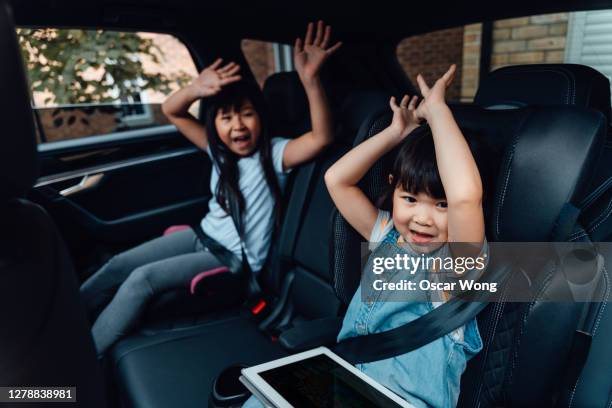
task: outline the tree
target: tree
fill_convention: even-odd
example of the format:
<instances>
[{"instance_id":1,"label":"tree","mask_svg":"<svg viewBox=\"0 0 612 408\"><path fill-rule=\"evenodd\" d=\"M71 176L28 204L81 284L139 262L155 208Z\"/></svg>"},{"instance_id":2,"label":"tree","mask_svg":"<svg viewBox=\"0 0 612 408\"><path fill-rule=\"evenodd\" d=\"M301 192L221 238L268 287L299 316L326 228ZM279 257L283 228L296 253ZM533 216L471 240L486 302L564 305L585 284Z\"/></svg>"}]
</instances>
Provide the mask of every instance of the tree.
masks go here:
<instances>
[{"instance_id":1,"label":"tree","mask_svg":"<svg viewBox=\"0 0 612 408\"><path fill-rule=\"evenodd\" d=\"M47 92L51 95L45 99L45 103L64 104L76 104L122 100L138 95L143 89L153 89L167 94L172 91L171 84L183 85L191 79L184 71L170 75L147 72L143 66L143 61L148 58L155 64L159 63L164 57L162 52L150 38L143 38L136 33L116 32L100 30L54 29L18 29L17 32L24 62L26 66L32 92Z\"/></svg>"}]
</instances>

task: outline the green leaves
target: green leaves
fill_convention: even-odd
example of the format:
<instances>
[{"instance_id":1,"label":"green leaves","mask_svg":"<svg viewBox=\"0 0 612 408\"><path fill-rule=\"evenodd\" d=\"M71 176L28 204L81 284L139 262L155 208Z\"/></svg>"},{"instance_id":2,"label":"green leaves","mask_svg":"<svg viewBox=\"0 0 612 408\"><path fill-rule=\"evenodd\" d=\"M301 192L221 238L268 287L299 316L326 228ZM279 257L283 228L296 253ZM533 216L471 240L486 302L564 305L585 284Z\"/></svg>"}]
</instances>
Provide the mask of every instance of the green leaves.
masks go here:
<instances>
[{"instance_id":1,"label":"green leaves","mask_svg":"<svg viewBox=\"0 0 612 408\"><path fill-rule=\"evenodd\" d=\"M51 103L60 105L125 100L138 94L145 89L152 89L167 94L172 91L171 84L182 86L189 82L190 77L182 71L176 74L163 74L147 72L143 63L146 58L157 65L164 57L163 53L150 38L143 38L136 33L112 32L100 30L50 29L18 29L17 33L32 92L45 93L45 104Z\"/></svg>"}]
</instances>

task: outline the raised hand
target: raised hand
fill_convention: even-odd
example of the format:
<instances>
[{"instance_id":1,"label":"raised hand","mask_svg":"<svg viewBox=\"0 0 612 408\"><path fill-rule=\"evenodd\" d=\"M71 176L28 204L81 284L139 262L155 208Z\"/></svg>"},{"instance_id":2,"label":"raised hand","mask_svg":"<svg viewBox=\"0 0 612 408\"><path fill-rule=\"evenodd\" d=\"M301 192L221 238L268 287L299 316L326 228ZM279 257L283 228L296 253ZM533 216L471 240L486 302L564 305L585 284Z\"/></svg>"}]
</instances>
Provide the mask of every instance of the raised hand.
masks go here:
<instances>
[{"instance_id":1,"label":"raised hand","mask_svg":"<svg viewBox=\"0 0 612 408\"><path fill-rule=\"evenodd\" d=\"M410 98L405 94L398 106L395 96L390 98L390 106L393 112L392 122L390 126L402 139L406 136L420 124L420 118L417 117L415 110L416 109L417 95Z\"/></svg>"},{"instance_id":2,"label":"raised hand","mask_svg":"<svg viewBox=\"0 0 612 408\"><path fill-rule=\"evenodd\" d=\"M240 80L241 76L237 74L240 70L240 66L232 61L224 66L221 66L223 60L219 57L214 63L204 69L193 81L191 85L194 87L199 97L206 97L215 95L226 85Z\"/></svg>"},{"instance_id":3,"label":"raised hand","mask_svg":"<svg viewBox=\"0 0 612 408\"><path fill-rule=\"evenodd\" d=\"M296 38L294 49L294 64L300 78L303 83L307 83L318 77L321 68L325 60L335 52L343 43L338 42L329 48L329 43L331 35L331 26L324 26L323 20L317 23L316 33L313 33L314 27L314 23L309 23L304 41L300 38Z\"/></svg>"},{"instance_id":4,"label":"raised hand","mask_svg":"<svg viewBox=\"0 0 612 408\"><path fill-rule=\"evenodd\" d=\"M433 87L430 88L424 79L421 74L417 75L417 82L423 98L416 110L416 116L420 119L428 119L432 110L439 106L446 104L445 99L445 91L451 84L455 76L456 69L456 65L452 64L448 70L434 83Z\"/></svg>"}]
</instances>

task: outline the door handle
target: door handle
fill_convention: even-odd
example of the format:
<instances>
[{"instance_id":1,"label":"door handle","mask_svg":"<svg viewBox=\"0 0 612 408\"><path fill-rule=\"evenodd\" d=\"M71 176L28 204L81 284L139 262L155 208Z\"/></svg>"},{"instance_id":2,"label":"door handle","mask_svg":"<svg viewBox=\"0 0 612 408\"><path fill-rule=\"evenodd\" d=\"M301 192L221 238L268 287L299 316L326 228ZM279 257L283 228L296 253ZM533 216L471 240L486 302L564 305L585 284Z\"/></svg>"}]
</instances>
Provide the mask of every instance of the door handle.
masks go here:
<instances>
[{"instance_id":1,"label":"door handle","mask_svg":"<svg viewBox=\"0 0 612 408\"><path fill-rule=\"evenodd\" d=\"M88 190L95 187L100 183L104 176L104 172L92 175L85 175L78 184L72 186L60 191L60 195L66 197L76 193Z\"/></svg>"}]
</instances>

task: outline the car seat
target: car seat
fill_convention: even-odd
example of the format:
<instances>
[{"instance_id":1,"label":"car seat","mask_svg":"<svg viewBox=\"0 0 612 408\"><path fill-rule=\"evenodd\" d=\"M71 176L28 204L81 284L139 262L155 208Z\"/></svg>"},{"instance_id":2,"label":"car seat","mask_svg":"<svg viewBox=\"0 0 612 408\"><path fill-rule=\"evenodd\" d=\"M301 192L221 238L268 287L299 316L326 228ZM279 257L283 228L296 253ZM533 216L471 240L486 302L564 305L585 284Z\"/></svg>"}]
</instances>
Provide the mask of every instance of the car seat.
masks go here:
<instances>
[{"instance_id":1,"label":"car seat","mask_svg":"<svg viewBox=\"0 0 612 408\"><path fill-rule=\"evenodd\" d=\"M575 202L586 195L585 183L590 178L604 142L605 122L601 114L583 109L563 107L524 108L504 111L468 106L454 111L458 121L468 134L479 133L490 155L477 161L485 179L496 181L486 187L485 207L487 236L490 241L548 241L558 216L567 201ZM529 303L511 303L502 301L490 304L477 318L485 349L470 362L462 378L462 388L458 407L549 406L561 401L561 406L570 406L565 374L571 361L576 329L583 329L596 333L605 309L605 303L594 303L584 328L580 323L583 306L578 303L561 304L541 301L561 290L541 275L531 282L543 291ZM359 276L354 273L360 269L360 237L337 213L333 220L335 235L332 260L336 271L334 284L339 297L347 304L359 283ZM373 200L382 193L395 151L391 151L372 168L360 183L361 188ZM390 114L386 113L371 119L363 128L356 144L377 133L390 123ZM527 285L523 274L512 275L505 289ZM608 277L606 273L601 278L598 297L603 298L608 290ZM561 149L551 149L551 146L565 146Z\"/></svg>"},{"instance_id":2,"label":"car seat","mask_svg":"<svg viewBox=\"0 0 612 408\"><path fill-rule=\"evenodd\" d=\"M600 111L606 118L606 122L609 126L612 112L610 93L610 81L606 76L591 67L575 64L534 64L504 67L489 73L483 80L474 99L475 104L490 109L504 109L538 105L546 106L565 105L584 107ZM612 132L609 128L608 137L592 179L588 181L590 194L579 204L582 208L580 227L569 238L574 241L589 238L595 241L612 241Z\"/></svg>"},{"instance_id":3,"label":"car seat","mask_svg":"<svg viewBox=\"0 0 612 408\"><path fill-rule=\"evenodd\" d=\"M228 311L222 316L205 316L195 325L165 329L145 327L139 332L119 342L112 351L112 373L118 385L121 403L130 407L163 407L167 406L196 407L206 406L214 378L225 368L235 363L256 364L288 354L276 339L282 330L310 321L331 316L336 317L343 311L332 287L332 274L328 258L331 226L328 220L334 207L323 181L324 171L351 147L359 126L363 120L362 112L377 111L388 105L388 96L371 91L363 91L342 97L336 106L335 117L340 126L335 142L313 161L294 170L293 183L287 202L284 221L278 236L274 241L270 264L261 272L260 283L264 291L272 299L270 316L262 323L251 317L251 312L239 306ZM268 83L278 94L270 100L278 112L284 110L297 100L290 95L303 95L303 90L295 73L281 73L269 78ZM296 122L292 131L287 121L276 129L284 127L293 134L299 134L309 129L300 129ZM306 100L302 99L304 105L291 107L292 112L301 111L307 115ZM294 102L284 103L289 96ZM356 109L364 104L366 108Z\"/></svg>"},{"instance_id":4,"label":"car seat","mask_svg":"<svg viewBox=\"0 0 612 408\"><path fill-rule=\"evenodd\" d=\"M508 108L531 105L569 105L585 107L599 111L606 117L606 125L610 125L610 82L603 74L589 67L573 64L540 64L506 67L492 72L482 82L475 98L475 103L486 108L499 108L501 104ZM609 406L612 402L610 391L612 387L612 351L608 345L612 336L612 312L603 303L603 310L598 315L598 319L588 358L582 371L566 393L568 406L587 407ZM612 133L608 127L608 135L592 178L587 184L588 195L578 204L581 208L580 223L568 239L575 241L589 239L596 242L612 240L612 174ZM607 264L612 261L612 255L607 245L602 245L604 258ZM609 291L604 296L609 300Z\"/></svg>"},{"instance_id":5,"label":"car seat","mask_svg":"<svg viewBox=\"0 0 612 408\"><path fill-rule=\"evenodd\" d=\"M76 403L59 403L60 406L106 407L102 376L96 360L94 347L83 309L79 301L76 278L68 253L55 226L45 211L24 198L35 182L37 175L37 154L33 120L26 80L10 11L4 1L0 6L0 53L3 62L0 66L0 91L3 97L0 103L0 115L3 125L0 154L0 228L4 232L0 250L0 320L2 324L0 335L0 386L31 387L76 387Z\"/></svg>"}]
</instances>

